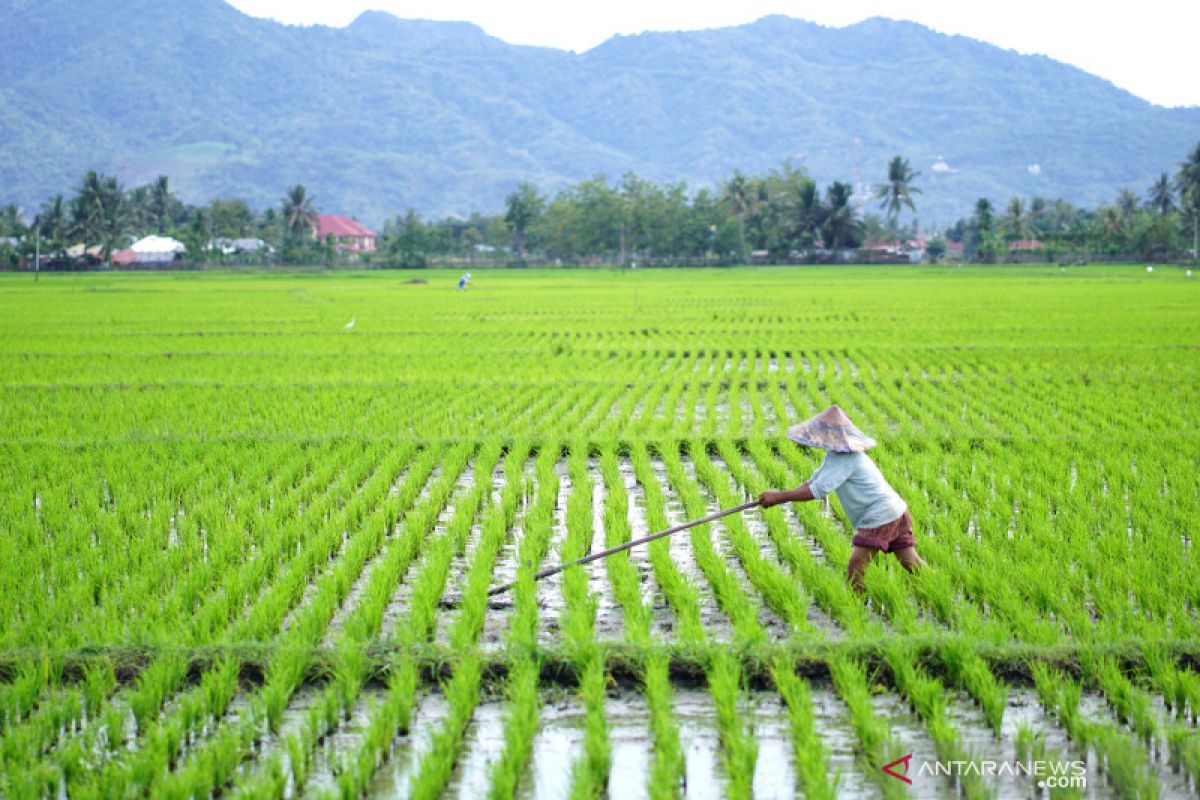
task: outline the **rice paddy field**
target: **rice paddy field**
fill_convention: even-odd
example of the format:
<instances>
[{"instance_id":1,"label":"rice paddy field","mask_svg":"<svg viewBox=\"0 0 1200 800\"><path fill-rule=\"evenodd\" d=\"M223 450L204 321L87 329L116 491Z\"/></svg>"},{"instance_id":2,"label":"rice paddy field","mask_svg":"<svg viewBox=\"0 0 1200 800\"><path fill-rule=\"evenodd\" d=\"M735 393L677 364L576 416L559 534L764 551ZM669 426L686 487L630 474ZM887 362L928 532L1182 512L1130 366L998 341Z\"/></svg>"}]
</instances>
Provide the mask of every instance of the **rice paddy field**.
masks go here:
<instances>
[{"instance_id":1,"label":"rice paddy field","mask_svg":"<svg viewBox=\"0 0 1200 800\"><path fill-rule=\"evenodd\" d=\"M914 267L478 273L466 292L451 273L209 274L0 275L0 796L17 798L500 797L1196 797L1200 783L1200 488L1200 286L1179 270L1115 267ZM871 454L911 508L926 571L911 577L889 557L871 563L861 598L844 581L852 532L835 501L748 511L534 583L533 572L805 480L822 455L789 443L782 431L835 401L881 443ZM516 588L488 600L487 588L510 580Z\"/></svg>"}]
</instances>

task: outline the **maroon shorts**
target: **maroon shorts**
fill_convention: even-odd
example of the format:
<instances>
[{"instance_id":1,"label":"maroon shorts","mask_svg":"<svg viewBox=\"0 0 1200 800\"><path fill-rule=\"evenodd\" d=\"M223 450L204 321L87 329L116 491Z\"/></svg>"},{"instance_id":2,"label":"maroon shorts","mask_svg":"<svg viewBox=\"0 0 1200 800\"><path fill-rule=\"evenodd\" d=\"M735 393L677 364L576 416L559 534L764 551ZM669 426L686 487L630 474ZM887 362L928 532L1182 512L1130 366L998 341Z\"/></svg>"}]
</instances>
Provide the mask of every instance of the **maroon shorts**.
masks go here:
<instances>
[{"instance_id":1,"label":"maroon shorts","mask_svg":"<svg viewBox=\"0 0 1200 800\"><path fill-rule=\"evenodd\" d=\"M859 528L852 541L854 546L869 548L885 552L891 552L915 546L915 540L912 530L912 518L907 508L901 516L890 522L876 528Z\"/></svg>"}]
</instances>

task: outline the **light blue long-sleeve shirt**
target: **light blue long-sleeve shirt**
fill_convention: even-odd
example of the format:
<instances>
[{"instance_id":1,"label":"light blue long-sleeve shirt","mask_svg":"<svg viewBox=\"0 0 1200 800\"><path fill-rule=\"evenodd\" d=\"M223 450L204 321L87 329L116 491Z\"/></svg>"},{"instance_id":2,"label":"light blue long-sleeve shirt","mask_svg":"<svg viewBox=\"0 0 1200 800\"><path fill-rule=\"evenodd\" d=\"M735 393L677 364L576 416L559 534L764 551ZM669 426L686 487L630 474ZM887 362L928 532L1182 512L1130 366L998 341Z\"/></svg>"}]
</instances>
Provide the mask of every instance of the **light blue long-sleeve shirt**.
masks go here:
<instances>
[{"instance_id":1,"label":"light blue long-sleeve shirt","mask_svg":"<svg viewBox=\"0 0 1200 800\"><path fill-rule=\"evenodd\" d=\"M888 483L877 466L869 456L862 452L846 453L828 452L820 466L808 481L809 488L816 499L822 499L831 492L835 492L846 514L854 528L875 528L891 522L901 516L908 506Z\"/></svg>"}]
</instances>

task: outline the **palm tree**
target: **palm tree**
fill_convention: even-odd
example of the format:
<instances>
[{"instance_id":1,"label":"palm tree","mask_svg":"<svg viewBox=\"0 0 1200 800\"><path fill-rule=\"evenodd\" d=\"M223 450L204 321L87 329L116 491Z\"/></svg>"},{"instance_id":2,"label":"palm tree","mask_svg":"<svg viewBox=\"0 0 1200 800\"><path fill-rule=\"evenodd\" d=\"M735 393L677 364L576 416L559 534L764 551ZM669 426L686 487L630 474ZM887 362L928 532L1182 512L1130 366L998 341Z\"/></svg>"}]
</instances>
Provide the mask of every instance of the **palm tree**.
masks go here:
<instances>
[{"instance_id":1,"label":"palm tree","mask_svg":"<svg viewBox=\"0 0 1200 800\"><path fill-rule=\"evenodd\" d=\"M1023 200L1019 197L1014 196L1009 202L1003 223L1010 240L1022 240L1025 236L1027 219Z\"/></svg>"},{"instance_id":2,"label":"palm tree","mask_svg":"<svg viewBox=\"0 0 1200 800\"><path fill-rule=\"evenodd\" d=\"M304 186L298 184L289 189L283 198L282 212L285 234L293 240L298 241L310 236L317 219L317 213L313 204L313 198L307 194Z\"/></svg>"},{"instance_id":3,"label":"palm tree","mask_svg":"<svg viewBox=\"0 0 1200 800\"><path fill-rule=\"evenodd\" d=\"M103 248L103 257L106 263L111 266L112 253L118 246L126 231L129 221L129 206L122 188L115 177L105 176L100 180L99 233Z\"/></svg>"},{"instance_id":4,"label":"palm tree","mask_svg":"<svg viewBox=\"0 0 1200 800\"><path fill-rule=\"evenodd\" d=\"M1118 194L1116 205L1123 221L1128 221L1134 216L1140 204L1138 196L1131 190L1127 188L1122 188Z\"/></svg>"},{"instance_id":5,"label":"palm tree","mask_svg":"<svg viewBox=\"0 0 1200 800\"><path fill-rule=\"evenodd\" d=\"M1193 219L1194 230L1193 259L1200 260L1200 143L1197 143L1185 161L1181 163L1177 181L1181 205Z\"/></svg>"},{"instance_id":6,"label":"palm tree","mask_svg":"<svg viewBox=\"0 0 1200 800\"><path fill-rule=\"evenodd\" d=\"M159 235L164 235L168 228L168 224L171 220L172 208L174 199L170 191L167 175L160 175L150 189L149 213Z\"/></svg>"},{"instance_id":7,"label":"palm tree","mask_svg":"<svg viewBox=\"0 0 1200 800\"><path fill-rule=\"evenodd\" d=\"M881 200L880 207L886 209L889 219L893 221L904 206L915 212L915 205L911 196L922 192L910 184L921 174L912 170L907 159L897 155L889 162L887 182L877 188L875 199Z\"/></svg>"},{"instance_id":8,"label":"palm tree","mask_svg":"<svg viewBox=\"0 0 1200 800\"><path fill-rule=\"evenodd\" d=\"M974 219L976 229L980 232L990 232L993 224L993 208L989 199L985 197L978 199L975 205Z\"/></svg>"},{"instance_id":9,"label":"palm tree","mask_svg":"<svg viewBox=\"0 0 1200 800\"><path fill-rule=\"evenodd\" d=\"M89 171L85 176L77 193L70 203L71 234L81 240L83 251L83 257L86 261L88 246L99 239L99 231L103 205L103 189L99 175L94 171Z\"/></svg>"},{"instance_id":10,"label":"palm tree","mask_svg":"<svg viewBox=\"0 0 1200 800\"><path fill-rule=\"evenodd\" d=\"M804 179L797 188L795 196L792 201L792 208L794 216L794 230L799 244L807 250L811 256L821 231L826 211L822 205L816 183L810 179Z\"/></svg>"},{"instance_id":11,"label":"palm tree","mask_svg":"<svg viewBox=\"0 0 1200 800\"><path fill-rule=\"evenodd\" d=\"M1164 171L1153 183L1148 191L1148 204L1161 215L1168 213L1175 205L1173 188L1168 174Z\"/></svg>"},{"instance_id":12,"label":"palm tree","mask_svg":"<svg viewBox=\"0 0 1200 800\"><path fill-rule=\"evenodd\" d=\"M723 202L738 221L739 229L740 259L744 261L746 257L745 232L745 223L746 215L750 212L752 204L752 195L750 187L744 175L737 170L723 188L722 197Z\"/></svg>"},{"instance_id":13,"label":"palm tree","mask_svg":"<svg viewBox=\"0 0 1200 800\"><path fill-rule=\"evenodd\" d=\"M827 188L826 197L825 241L827 246L834 250L841 248L855 237L861 228L861 224L857 218L850 202L853 190L850 184L835 181Z\"/></svg>"},{"instance_id":14,"label":"palm tree","mask_svg":"<svg viewBox=\"0 0 1200 800\"><path fill-rule=\"evenodd\" d=\"M60 193L44 204L38 218L41 236L47 240L46 248L51 254L60 255L66 248L66 240L69 234L69 229L66 206L63 195Z\"/></svg>"}]
</instances>

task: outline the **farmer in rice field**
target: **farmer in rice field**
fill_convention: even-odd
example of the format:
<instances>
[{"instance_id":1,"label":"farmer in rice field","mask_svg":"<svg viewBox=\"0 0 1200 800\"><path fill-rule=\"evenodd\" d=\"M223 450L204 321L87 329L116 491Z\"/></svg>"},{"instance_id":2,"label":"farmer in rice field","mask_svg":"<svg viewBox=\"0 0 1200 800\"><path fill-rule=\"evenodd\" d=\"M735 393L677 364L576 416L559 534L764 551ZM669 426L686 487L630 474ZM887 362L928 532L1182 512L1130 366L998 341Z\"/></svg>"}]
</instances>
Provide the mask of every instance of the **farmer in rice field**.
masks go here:
<instances>
[{"instance_id":1,"label":"farmer in rice field","mask_svg":"<svg viewBox=\"0 0 1200 800\"><path fill-rule=\"evenodd\" d=\"M862 593L864 569L877 552L889 552L895 555L907 571L914 572L925 565L916 551L911 518L905 502L888 483L877 466L865 452L877 444L853 424L843 410L835 404L818 415L789 429L788 438L802 445L821 448L827 451L823 461L808 481L791 491L767 491L760 495L759 502L765 508L788 502L820 500L832 492L836 494L856 533L852 541L854 547L848 566L848 580L855 591Z\"/></svg>"}]
</instances>

